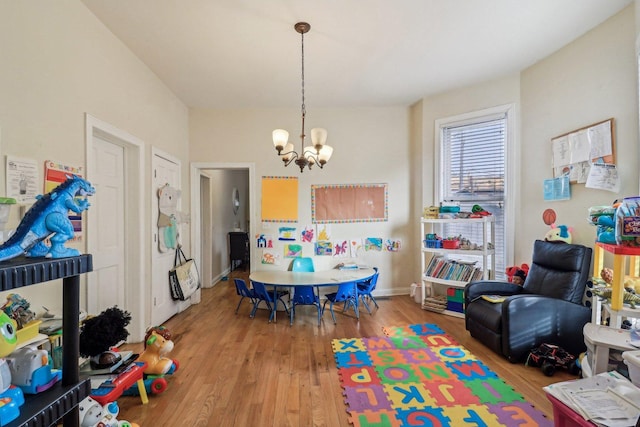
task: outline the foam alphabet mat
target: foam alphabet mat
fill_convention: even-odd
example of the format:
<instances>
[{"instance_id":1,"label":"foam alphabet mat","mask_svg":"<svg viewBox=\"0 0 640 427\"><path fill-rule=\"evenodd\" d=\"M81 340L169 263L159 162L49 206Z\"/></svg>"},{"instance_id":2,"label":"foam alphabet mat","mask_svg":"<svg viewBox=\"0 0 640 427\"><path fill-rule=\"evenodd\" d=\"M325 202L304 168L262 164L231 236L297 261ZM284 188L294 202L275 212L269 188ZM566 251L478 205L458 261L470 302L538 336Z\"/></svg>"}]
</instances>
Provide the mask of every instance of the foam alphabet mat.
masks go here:
<instances>
[{"instance_id":1,"label":"foam alphabet mat","mask_svg":"<svg viewBox=\"0 0 640 427\"><path fill-rule=\"evenodd\" d=\"M514 427L553 426L553 421L525 401L523 397L462 346L435 324L419 324L400 327L383 327L384 336L374 337L334 339L332 345L351 423L355 426L398 427L421 426L446 427L478 426Z\"/></svg>"}]
</instances>

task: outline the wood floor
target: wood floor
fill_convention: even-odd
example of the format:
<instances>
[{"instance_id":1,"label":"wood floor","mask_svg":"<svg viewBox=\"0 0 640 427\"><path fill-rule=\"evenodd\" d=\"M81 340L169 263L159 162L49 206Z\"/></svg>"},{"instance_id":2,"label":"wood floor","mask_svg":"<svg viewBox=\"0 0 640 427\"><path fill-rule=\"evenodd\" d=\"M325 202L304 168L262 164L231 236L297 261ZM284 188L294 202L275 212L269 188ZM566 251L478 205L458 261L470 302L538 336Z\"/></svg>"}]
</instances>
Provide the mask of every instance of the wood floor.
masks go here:
<instances>
[{"instance_id":1,"label":"wood floor","mask_svg":"<svg viewBox=\"0 0 640 427\"><path fill-rule=\"evenodd\" d=\"M574 378L564 371L547 378L539 369L509 362L489 350L482 344L469 336L462 319L425 311L407 295L379 299L380 308L371 315L365 312L358 323L351 311L346 314L336 314L337 325L333 324L329 313L325 313L322 325L318 328L315 308L311 306L298 307L293 327L282 312L276 323L269 323L267 310L258 310L254 319L249 318L250 303L243 303L237 315L233 312L239 300L233 284L233 277L247 277L246 273L239 271L232 273L229 281L218 283L215 287L202 290L202 301L163 324L171 330L175 347L170 356L180 362L180 368L169 380L169 386L163 393L150 396L148 405L142 405L138 397L129 396L118 399L121 409L120 418L146 426L236 426L240 427L285 426L350 426L331 346L331 339L382 335L382 327L422 323L436 323L492 369L537 408L552 419L552 407L541 388L547 384ZM128 344L124 348L142 351L142 344Z\"/></svg>"}]
</instances>

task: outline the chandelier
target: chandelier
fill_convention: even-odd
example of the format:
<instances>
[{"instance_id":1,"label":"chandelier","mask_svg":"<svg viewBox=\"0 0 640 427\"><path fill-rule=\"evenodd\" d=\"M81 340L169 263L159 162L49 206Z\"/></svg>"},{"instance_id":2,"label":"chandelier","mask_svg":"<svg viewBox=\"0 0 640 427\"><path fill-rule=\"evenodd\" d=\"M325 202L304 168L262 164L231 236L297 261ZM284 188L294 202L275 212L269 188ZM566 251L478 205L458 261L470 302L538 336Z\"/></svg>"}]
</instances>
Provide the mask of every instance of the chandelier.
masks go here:
<instances>
[{"instance_id":1,"label":"chandelier","mask_svg":"<svg viewBox=\"0 0 640 427\"><path fill-rule=\"evenodd\" d=\"M304 34L310 30L310 24L303 22L299 22L294 25L295 31L301 34L301 92L302 96L301 113L301 121L302 121L300 138L301 140L301 152L295 151L293 143L288 142L289 133L283 129L275 129L273 132L273 142L278 154L282 159L286 167L293 162L300 167L301 174L306 166L311 169L315 163L321 168L326 164L332 155L333 149L330 145L326 145L327 133L326 129L320 128L315 128L311 129L311 137L312 145L305 146L305 120L306 114L304 84Z\"/></svg>"}]
</instances>

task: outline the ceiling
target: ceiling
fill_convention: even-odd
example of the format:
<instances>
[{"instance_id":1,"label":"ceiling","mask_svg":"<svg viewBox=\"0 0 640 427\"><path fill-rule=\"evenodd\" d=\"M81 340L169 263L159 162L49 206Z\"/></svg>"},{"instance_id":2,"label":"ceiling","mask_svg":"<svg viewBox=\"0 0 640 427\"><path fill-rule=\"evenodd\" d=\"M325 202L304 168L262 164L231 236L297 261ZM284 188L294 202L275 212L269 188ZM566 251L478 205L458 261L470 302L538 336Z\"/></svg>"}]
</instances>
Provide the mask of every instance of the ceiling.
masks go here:
<instances>
[{"instance_id":1,"label":"ceiling","mask_svg":"<svg viewBox=\"0 0 640 427\"><path fill-rule=\"evenodd\" d=\"M261 0L81 0L84 4L188 106L199 108L244 108L301 107L301 36L294 29L295 22L306 21L312 28L304 37L305 55L305 95L307 107L356 107L410 105L425 96L517 72L535 63L588 31L630 4L631 0Z\"/></svg>"}]
</instances>

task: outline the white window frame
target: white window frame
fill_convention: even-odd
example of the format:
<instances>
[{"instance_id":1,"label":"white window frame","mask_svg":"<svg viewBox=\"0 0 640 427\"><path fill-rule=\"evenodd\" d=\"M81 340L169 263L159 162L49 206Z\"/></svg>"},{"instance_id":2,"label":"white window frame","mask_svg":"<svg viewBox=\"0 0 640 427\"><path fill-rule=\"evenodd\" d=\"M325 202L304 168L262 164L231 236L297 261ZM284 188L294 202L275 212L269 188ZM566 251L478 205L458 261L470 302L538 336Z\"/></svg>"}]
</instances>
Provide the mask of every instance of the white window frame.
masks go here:
<instances>
[{"instance_id":1,"label":"white window frame","mask_svg":"<svg viewBox=\"0 0 640 427\"><path fill-rule=\"evenodd\" d=\"M510 104L503 105L439 119L435 121L434 134L434 200L438 203L442 198L442 157L443 128L458 125L469 124L501 116L506 114L505 173L504 208L505 216L504 223L505 229L504 242L505 266L514 265L515 223L515 214L518 197L514 190L519 187L518 176L516 172L519 168L519 142L515 137L516 133L515 104ZM494 277L499 278L504 277L504 272L496 271Z\"/></svg>"}]
</instances>

